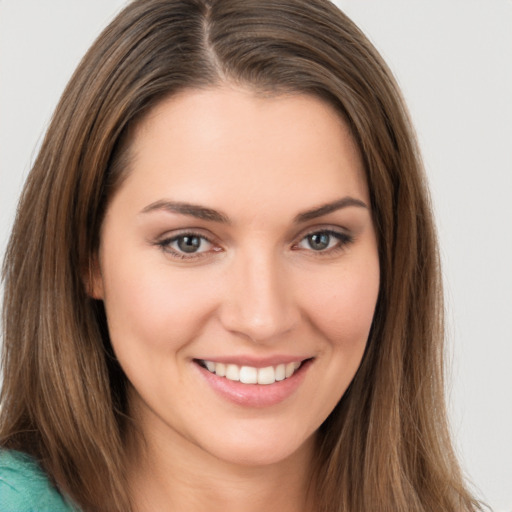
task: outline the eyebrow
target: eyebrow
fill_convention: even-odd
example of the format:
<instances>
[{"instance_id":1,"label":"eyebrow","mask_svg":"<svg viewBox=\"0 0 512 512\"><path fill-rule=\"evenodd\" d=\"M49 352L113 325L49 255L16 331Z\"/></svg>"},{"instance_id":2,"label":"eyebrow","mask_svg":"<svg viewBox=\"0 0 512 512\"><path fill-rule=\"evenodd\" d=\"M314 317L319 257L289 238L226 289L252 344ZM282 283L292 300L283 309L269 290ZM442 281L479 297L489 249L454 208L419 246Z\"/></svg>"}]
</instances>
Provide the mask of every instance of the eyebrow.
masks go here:
<instances>
[{"instance_id":1,"label":"eyebrow","mask_svg":"<svg viewBox=\"0 0 512 512\"><path fill-rule=\"evenodd\" d=\"M315 219L346 207L354 207L352 206L368 209L368 207L362 200L347 196L342 198L319 206L298 214L293 221L296 223L301 223Z\"/></svg>"},{"instance_id":2,"label":"eyebrow","mask_svg":"<svg viewBox=\"0 0 512 512\"><path fill-rule=\"evenodd\" d=\"M231 224L229 217L225 214L217 210L185 202L180 202L165 200L159 200L145 207L140 213L147 213L162 210L172 213L191 216L199 219L227 224ZM368 209L368 206L362 201L352 197L348 196L319 206L297 214L294 219L294 223L298 224L309 221L347 207L359 207Z\"/></svg>"},{"instance_id":3,"label":"eyebrow","mask_svg":"<svg viewBox=\"0 0 512 512\"><path fill-rule=\"evenodd\" d=\"M145 207L140 213L147 213L160 210L169 211L167 212L191 216L199 219L217 222L226 224L230 224L228 216L223 213L213 209L189 203L164 200L159 200Z\"/></svg>"}]
</instances>

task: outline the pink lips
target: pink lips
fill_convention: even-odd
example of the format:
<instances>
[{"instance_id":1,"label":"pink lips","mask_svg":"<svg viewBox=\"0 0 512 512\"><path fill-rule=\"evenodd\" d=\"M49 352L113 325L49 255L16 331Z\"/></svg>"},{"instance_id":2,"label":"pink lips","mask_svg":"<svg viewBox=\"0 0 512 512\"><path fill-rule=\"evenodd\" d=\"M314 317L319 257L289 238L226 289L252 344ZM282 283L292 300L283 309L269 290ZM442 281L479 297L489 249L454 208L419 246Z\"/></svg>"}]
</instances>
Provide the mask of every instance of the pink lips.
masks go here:
<instances>
[{"instance_id":1,"label":"pink lips","mask_svg":"<svg viewBox=\"0 0 512 512\"><path fill-rule=\"evenodd\" d=\"M266 385L254 384L246 384L236 381L230 380L224 377L220 377L196 363L195 365L211 388L221 397L238 405L249 407L267 407L279 404L292 395L299 387L312 363L311 359L303 362L301 366L292 376L281 381ZM261 363L257 366L267 365L269 362Z\"/></svg>"}]
</instances>

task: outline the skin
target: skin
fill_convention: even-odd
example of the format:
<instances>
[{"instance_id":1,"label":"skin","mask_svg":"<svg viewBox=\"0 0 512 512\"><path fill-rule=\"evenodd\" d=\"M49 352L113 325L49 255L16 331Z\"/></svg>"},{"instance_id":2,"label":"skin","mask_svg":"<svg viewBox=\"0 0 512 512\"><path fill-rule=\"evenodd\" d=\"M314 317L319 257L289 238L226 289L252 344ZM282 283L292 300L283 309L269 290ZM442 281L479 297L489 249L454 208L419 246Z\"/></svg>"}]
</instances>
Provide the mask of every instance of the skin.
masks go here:
<instances>
[{"instance_id":1,"label":"skin","mask_svg":"<svg viewBox=\"0 0 512 512\"><path fill-rule=\"evenodd\" d=\"M100 248L90 293L104 301L113 348L130 382L129 404L144 441L135 437L130 448L133 462L129 472L136 510L234 511L271 510L288 511L312 510L306 496L316 431L342 396L357 371L365 348L379 289L379 261L367 187L360 155L343 120L330 106L315 97L303 95L261 97L248 90L226 85L215 89L185 91L159 104L137 127L130 146L130 172L108 206L101 233ZM224 357L275 358L311 359L295 392L278 403L264 407L245 406L226 399L211 387L196 359L218 360ZM222 219L202 218L162 206L169 201L191 204L221 212ZM198 252L183 255L179 247L185 233L197 236ZM347 197L355 200L312 215L299 215ZM311 233L323 234L328 246L312 247Z\"/></svg>"}]
</instances>

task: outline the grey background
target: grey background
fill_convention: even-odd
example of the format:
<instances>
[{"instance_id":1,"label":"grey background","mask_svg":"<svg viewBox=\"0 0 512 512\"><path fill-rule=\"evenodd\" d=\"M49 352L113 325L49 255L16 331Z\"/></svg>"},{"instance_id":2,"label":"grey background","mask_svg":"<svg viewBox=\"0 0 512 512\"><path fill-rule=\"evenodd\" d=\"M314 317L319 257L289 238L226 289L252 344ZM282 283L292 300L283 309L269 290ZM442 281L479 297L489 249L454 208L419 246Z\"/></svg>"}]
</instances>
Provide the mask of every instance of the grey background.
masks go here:
<instances>
[{"instance_id":1,"label":"grey background","mask_svg":"<svg viewBox=\"0 0 512 512\"><path fill-rule=\"evenodd\" d=\"M465 471L474 483L477 493L497 511L512 512L512 1L505 0L337 0L337 4L360 25L381 52L396 75L410 108L423 152L431 186L441 242L447 305L449 349L448 393L453 430ZM0 0L0 254L4 252L19 193L52 112L65 85L80 58L99 32L125 2L118 0Z\"/></svg>"}]
</instances>

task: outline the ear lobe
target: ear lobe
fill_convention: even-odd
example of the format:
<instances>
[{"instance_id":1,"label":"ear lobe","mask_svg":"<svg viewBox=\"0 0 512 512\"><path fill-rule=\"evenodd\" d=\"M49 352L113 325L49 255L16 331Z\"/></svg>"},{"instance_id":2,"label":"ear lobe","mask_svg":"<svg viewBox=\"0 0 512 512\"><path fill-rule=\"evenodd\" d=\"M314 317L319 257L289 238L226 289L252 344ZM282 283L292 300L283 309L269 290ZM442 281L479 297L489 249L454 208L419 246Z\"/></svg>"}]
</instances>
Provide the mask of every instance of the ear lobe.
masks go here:
<instances>
[{"instance_id":1,"label":"ear lobe","mask_svg":"<svg viewBox=\"0 0 512 512\"><path fill-rule=\"evenodd\" d=\"M99 257L96 255L90 259L87 268L83 274L83 278L85 290L87 294L92 298L98 300L103 300L104 296L104 292L103 279L99 262Z\"/></svg>"}]
</instances>

